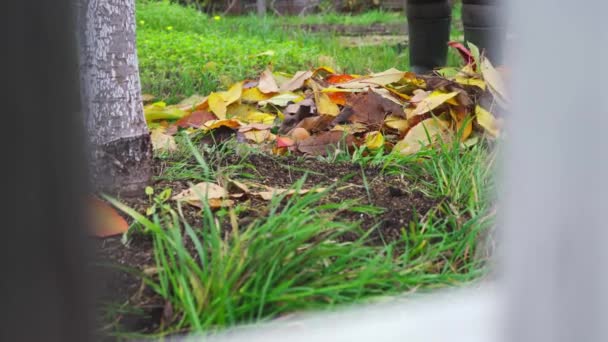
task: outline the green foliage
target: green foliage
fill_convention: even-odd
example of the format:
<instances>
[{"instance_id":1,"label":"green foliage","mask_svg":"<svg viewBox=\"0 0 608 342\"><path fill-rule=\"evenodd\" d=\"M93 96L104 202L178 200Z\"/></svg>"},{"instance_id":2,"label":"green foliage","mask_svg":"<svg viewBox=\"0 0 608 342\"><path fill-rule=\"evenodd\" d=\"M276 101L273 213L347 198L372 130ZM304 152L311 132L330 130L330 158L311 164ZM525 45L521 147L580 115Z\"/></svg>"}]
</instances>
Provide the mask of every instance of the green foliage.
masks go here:
<instances>
[{"instance_id":1,"label":"green foliage","mask_svg":"<svg viewBox=\"0 0 608 342\"><path fill-rule=\"evenodd\" d=\"M400 45L395 46L383 45L375 46L343 47L336 36L326 33L309 33L293 29L286 29L284 25L327 23L351 25L368 25L372 23L393 23L401 21L406 25L404 18L393 13L378 11L369 12L359 15L341 15L332 13L302 17L279 17L269 16L262 18L253 15L238 17L211 17L191 8L163 1L159 2L140 1L137 5L137 43L143 92L152 94L171 103L195 93L206 94L242 79L257 77L269 64L277 71L293 72L323 65L329 57L343 72L361 74L395 68L408 69L407 49ZM450 52L450 65L458 64L458 57ZM269 51L273 53L259 55Z\"/></svg>"}]
</instances>

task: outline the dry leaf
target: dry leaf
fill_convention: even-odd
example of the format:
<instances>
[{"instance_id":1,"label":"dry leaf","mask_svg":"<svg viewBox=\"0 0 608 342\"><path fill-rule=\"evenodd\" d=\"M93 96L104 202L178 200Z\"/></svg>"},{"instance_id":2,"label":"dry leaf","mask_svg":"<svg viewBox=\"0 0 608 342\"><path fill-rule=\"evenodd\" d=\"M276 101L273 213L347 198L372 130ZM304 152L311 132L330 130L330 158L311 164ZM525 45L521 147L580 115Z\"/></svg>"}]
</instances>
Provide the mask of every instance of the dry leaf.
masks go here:
<instances>
[{"instance_id":1,"label":"dry leaf","mask_svg":"<svg viewBox=\"0 0 608 342\"><path fill-rule=\"evenodd\" d=\"M404 77L405 73L394 68L392 68L383 72L370 75L371 76L357 78L353 80L336 85L342 88L364 88L372 86L385 86L389 84L397 82Z\"/></svg>"},{"instance_id":2,"label":"dry leaf","mask_svg":"<svg viewBox=\"0 0 608 342\"><path fill-rule=\"evenodd\" d=\"M195 94L181 101L177 104L177 107L183 110L188 111L192 110L200 106L206 102L208 97L197 94Z\"/></svg>"},{"instance_id":3,"label":"dry leaf","mask_svg":"<svg viewBox=\"0 0 608 342\"><path fill-rule=\"evenodd\" d=\"M449 122L435 118L430 118L425 120L424 120L409 130L405 137L394 146L393 151L405 155L416 153L423 147L433 143L440 139L445 141L448 136L446 134L449 129Z\"/></svg>"},{"instance_id":4,"label":"dry leaf","mask_svg":"<svg viewBox=\"0 0 608 342\"><path fill-rule=\"evenodd\" d=\"M195 111L185 116L176 122L175 121L175 126L183 128L194 127L192 128L197 128L209 121L213 120L217 120L217 117L213 114L207 111Z\"/></svg>"},{"instance_id":5,"label":"dry leaf","mask_svg":"<svg viewBox=\"0 0 608 342\"><path fill-rule=\"evenodd\" d=\"M347 82L352 80L355 79L352 75L344 74L334 74L327 76L325 79L325 81L331 84L338 84Z\"/></svg>"},{"instance_id":6,"label":"dry leaf","mask_svg":"<svg viewBox=\"0 0 608 342\"><path fill-rule=\"evenodd\" d=\"M251 103L257 103L257 102L266 100L272 97L272 94L265 94L257 87L251 87L253 88L244 89L242 94L241 99L242 102Z\"/></svg>"},{"instance_id":7,"label":"dry leaf","mask_svg":"<svg viewBox=\"0 0 608 342\"><path fill-rule=\"evenodd\" d=\"M500 134L500 129L498 121L490 112L478 105L475 109L476 121L479 125L485 129L485 131L493 137L498 137Z\"/></svg>"},{"instance_id":8,"label":"dry leaf","mask_svg":"<svg viewBox=\"0 0 608 342\"><path fill-rule=\"evenodd\" d=\"M338 131L350 133L352 134L359 133L367 132L369 129L366 125L359 123L351 123L353 124L338 125L334 126L331 130L334 131Z\"/></svg>"},{"instance_id":9,"label":"dry leaf","mask_svg":"<svg viewBox=\"0 0 608 342\"><path fill-rule=\"evenodd\" d=\"M260 92L267 94L270 93L274 93L279 92L279 88L270 70L267 69L261 74L258 87Z\"/></svg>"},{"instance_id":10,"label":"dry leaf","mask_svg":"<svg viewBox=\"0 0 608 342\"><path fill-rule=\"evenodd\" d=\"M373 131L366 134L365 140L365 144L367 148L372 149L377 149L383 146L385 141L384 137L381 132L377 131Z\"/></svg>"},{"instance_id":11,"label":"dry leaf","mask_svg":"<svg viewBox=\"0 0 608 342\"><path fill-rule=\"evenodd\" d=\"M313 73L312 71L298 71L293 77L293 78L284 84L280 86L280 91L283 92L289 92L294 91L302 87L303 87L305 81L312 77Z\"/></svg>"},{"instance_id":12,"label":"dry leaf","mask_svg":"<svg viewBox=\"0 0 608 342\"><path fill-rule=\"evenodd\" d=\"M88 199L88 210L91 226L92 224L92 234L97 237L104 238L125 233L128 230L129 226L126 220L121 216L118 213L115 209L103 201L94 196L90 196Z\"/></svg>"},{"instance_id":13,"label":"dry leaf","mask_svg":"<svg viewBox=\"0 0 608 342\"><path fill-rule=\"evenodd\" d=\"M240 82L233 85L228 91L210 94L207 101L210 109L219 119L226 119L227 107L234 102L236 102L240 98L242 94L242 90L243 82Z\"/></svg>"},{"instance_id":14,"label":"dry leaf","mask_svg":"<svg viewBox=\"0 0 608 342\"><path fill-rule=\"evenodd\" d=\"M329 132L324 132L313 136L298 143L298 150L304 153L315 155L323 155L335 151L339 144L343 143L349 148L355 141L353 135L346 135L342 132L338 131L331 131Z\"/></svg>"},{"instance_id":15,"label":"dry leaf","mask_svg":"<svg viewBox=\"0 0 608 342\"><path fill-rule=\"evenodd\" d=\"M241 127L243 125L240 121L233 119L225 119L223 120L214 120L206 122L206 123L201 127L207 129L205 130L210 130L215 129L221 127L226 127L234 129Z\"/></svg>"},{"instance_id":16,"label":"dry leaf","mask_svg":"<svg viewBox=\"0 0 608 342\"><path fill-rule=\"evenodd\" d=\"M272 126L270 125L259 123L253 123L245 125L241 127L240 127L238 131L243 133L252 130L268 130L272 128Z\"/></svg>"},{"instance_id":17,"label":"dry leaf","mask_svg":"<svg viewBox=\"0 0 608 342\"><path fill-rule=\"evenodd\" d=\"M417 89L413 91L414 96L412 98L411 96L410 102L413 104L417 104L428 97L432 92L433 91L426 91L422 89Z\"/></svg>"},{"instance_id":18,"label":"dry leaf","mask_svg":"<svg viewBox=\"0 0 608 342\"><path fill-rule=\"evenodd\" d=\"M163 152L172 152L177 150L177 145L174 137L165 133L165 128L156 128L151 131L150 137L152 145L154 151Z\"/></svg>"},{"instance_id":19,"label":"dry leaf","mask_svg":"<svg viewBox=\"0 0 608 342\"><path fill-rule=\"evenodd\" d=\"M216 184L207 182L201 182L187 189L172 197L172 200L184 202L197 207L202 208L202 204L201 200L206 198L211 208L217 208L225 206L229 206L233 204L232 200L227 200L228 194L224 188Z\"/></svg>"},{"instance_id":20,"label":"dry leaf","mask_svg":"<svg viewBox=\"0 0 608 342\"><path fill-rule=\"evenodd\" d=\"M260 101L258 105L263 106L267 104L272 104L281 107L285 107L291 102L295 103L300 101L303 100L302 96L298 95L294 93L282 93L264 101Z\"/></svg>"},{"instance_id":21,"label":"dry leaf","mask_svg":"<svg viewBox=\"0 0 608 342\"><path fill-rule=\"evenodd\" d=\"M242 120L248 123L261 123L270 125L274 123L276 116L271 114L270 114L257 111L255 112L251 112L247 114L245 118Z\"/></svg>"},{"instance_id":22,"label":"dry leaf","mask_svg":"<svg viewBox=\"0 0 608 342\"><path fill-rule=\"evenodd\" d=\"M484 79L487 84L490 88L490 90L498 96L500 100L507 101L509 97L508 96L507 89L505 84L500 73L496 70L488 59L484 57L481 63L481 71Z\"/></svg>"},{"instance_id":23,"label":"dry leaf","mask_svg":"<svg viewBox=\"0 0 608 342\"><path fill-rule=\"evenodd\" d=\"M324 93L316 93L316 105L319 115L326 115L335 116L339 114L340 110L337 104L331 101L328 95Z\"/></svg>"},{"instance_id":24,"label":"dry leaf","mask_svg":"<svg viewBox=\"0 0 608 342\"><path fill-rule=\"evenodd\" d=\"M176 106L167 106L163 101L144 106L144 115L147 123L164 120L177 120L181 118L186 115L186 111L181 109Z\"/></svg>"},{"instance_id":25,"label":"dry leaf","mask_svg":"<svg viewBox=\"0 0 608 342\"><path fill-rule=\"evenodd\" d=\"M250 130L242 133L246 140L259 144L268 140L271 140L272 134L269 130L257 130L253 129L255 130Z\"/></svg>"},{"instance_id":26,"label":"dry leaf","mask_svg":"<svg viewBox=\"0 0 608 342\"><path fill-rule=\"evenodd\" d=\"M387 114L398 115L403 115L403 111L402 106L379 95L372 91L367 91L369 92L354 95L349 99L348 104L352 110L353 114L349 116L348 120L352 122L359 122L369 126L373 129L377 129L381 127Z\"/></svg>"},{"instance_id":27,"label":"dry leaf","mask_svg":"<svg viewBox=\"0 0 608 342\"><path fill-rule=\"evenodd\" d=\"M487 89L486 88L486 84L483 80L476 78L470 78L462 76L455 76L454 81L462 85L475 86L483 90Z\"/></svg>"},{"instance_id":28,"label":"dry leaf","mask_svg":"<svg viewBox=\"0 0 608 342\"><path fill-rule=\"evenodd\" d=\"M396 130L401 133L405 132L409 127L408 120L398 116L392 115L390 115L386 117L384 124L388 127Z\"/></svg>"},{"instance_id":29,"label":"dry leaf","mask_svg":"<svg viewBox=\"0 0 608 342\"><path fill-rule=\"evenodd\" d=\"M334 116L324 115L309 117L303 119L297 124L295 128L303 128L310 132L314 133L325 130L331 125L335 118Z\"/></svg>"},{"instance_id":30,"label":"dry leaf","mask_svg":"<svg viewBox=\"0 0 608 342\"><path fill-rule=\"evenodd\" d=\"M415 110L411 114L411 116L415 116L423 114L432 111L457 95L458 95L458 92L445 93L441 91L433 91L430 95L419 102Z\"/></svg>"}]
</instances>

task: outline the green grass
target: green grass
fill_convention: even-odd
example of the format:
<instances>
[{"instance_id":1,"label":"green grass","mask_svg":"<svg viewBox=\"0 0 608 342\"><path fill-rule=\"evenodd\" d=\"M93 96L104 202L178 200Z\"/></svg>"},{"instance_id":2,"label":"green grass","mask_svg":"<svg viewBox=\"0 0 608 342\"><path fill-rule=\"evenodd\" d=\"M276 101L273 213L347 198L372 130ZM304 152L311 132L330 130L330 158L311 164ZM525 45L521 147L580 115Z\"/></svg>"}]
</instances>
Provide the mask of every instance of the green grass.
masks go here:
<instances>
[{"instance_id":1,"label":"green grass","mask_svg":"<svg viewBox=\"0 0 608 342\"><path fill-rule=\"evenodd\" d=\"M140 1L137 5L137 43L143 92L152 94L169 102L175 102L194 93L206 94L219 88L225 88L234 82L248 78L256 78L269 65L276 71L293 72L332 63L341 72L362 74L381 71L391 68L408 69L407 49L399 45L364 46L351 48L342 47L336 36L326 33L309 33L297 30L286 30L281 25L288 23L324 21L364 25L371 22L391 22L401 19L406 26L405 19L390 13L376 12L355 16L333 14L300 18L278 18L271 16L260 18L253 16L223 18L216 20L192 9L165 2L154 2ZM458 64L458 57L450 52L449 65ZM455 38L462 33L454 31ZM270 51L272 55L264 54Z\"/></svg>"},{"instance_id":2,"label":"green grass","mask_svg":"<svg viewBox=\"0 0 608 342\"><path fill-rule=\"evenodd\" d=\"M350 210L373 212L374 208L362 206L353 201L338 203L321 202L326 193L333 190L288 198L276 196L268 207L268 213L243 226L236 220L240 207L215 211L205 205L201 211L202 225L193 227L185 220L180 205L173 204L150 217L146 217L116 202L118 206L135 218L141 229L153 239L157 275L145 278L146 283L163 298L172 304L175 320L162 328L161 334L183 331L207 331L240 324L268 320L285 314L312 309L329 309L341 304L354 303L382 296L395 295L414 288L427 289L461 284L476 280L484 271L472 256L478 234L492 223L492 217L487 216L487 207L491 202L493 156L484 143L466 149L456 143L410 156L380 153L372 155L342 153L334 157L334 161L349 161L365 166L381 167L383 173L397 173L409 179L415 187L432 197L443 200L425 216L404 226L401 240L380 246L366 244L367 234L361 230L358 222L341 221L335 217L340 212ZM183 140L179 143L194 155L173 156L177 160L186 160L193 174L207 174L205 180L225 176L221 161L242 153L233 148L216 148L201 152ZM340 242L339 237L353 232L360 237L352 242ZM292 186L297 189L304 183L301 179ZM244 153L260 153L253 150Z\"/></svg>"}]
</instances>

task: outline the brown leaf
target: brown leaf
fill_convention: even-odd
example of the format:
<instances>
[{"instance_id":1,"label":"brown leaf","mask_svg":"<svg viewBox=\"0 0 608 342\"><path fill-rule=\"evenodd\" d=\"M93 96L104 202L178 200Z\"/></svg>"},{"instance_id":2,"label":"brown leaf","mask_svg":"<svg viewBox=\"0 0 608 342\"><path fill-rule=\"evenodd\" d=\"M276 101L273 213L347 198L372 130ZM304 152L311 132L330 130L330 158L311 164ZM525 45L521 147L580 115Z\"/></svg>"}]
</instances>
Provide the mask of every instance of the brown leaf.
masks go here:
<instances>
[{"instance_id":1,"label":"brown leaf","mask_svg":"<svg viewBox=\"0 0 608 342\"><path fill-rule=\"evenodd\" d=\"M270 70L267 69L261 74L258 87L261 92L265 94L279 92L279 88Z\"/></svg>"},{"instance_id":2,"label":"brown leaf","mask_svg":"<svg viewBox=\"0 0 608 342\"><path fill-rule=\"evenodd\" d=\"M208 121L215 120L219 119L213 114L208 111L195 111L189 114L188 114L176 122L175 121L175 126L183 128L190 128L188 127L198 128Z\"/></svg>"},{"instance_id":3,"label":"brown leaf","mask_svg":"<svg viewBox=\"0 0 608 342\"><path fill-rule=\"evenodd\" d=\"M338 145L344 144L348 148L356 141L352 135L346 135L342 132L338 131L330 131L311 136L311 137L298 143L298 150L301 152L314 155L324 155L328 153L331 153L337 149Z\"/></svg>"},{"instance_id":4,"label":"brown leaf","mask_svg":"<svg viewBox=\"0 0 608 342\"><path fill-rule=\"evenodd\" d=\"M314 115L316 108L313 98L307 98L297 103L287 106L284 113L285 117L278 131L281 134L285 134L298 125L299 122L306 118Z\"/></svg>"},{"instance_id":5,"label":"brown leaf","mask_svg":"<svg viewBox=\"0 0 608 342\"><path fill-rule=\"evenodd\" d=\"M129 226L126 220L121 216L118 213L115 209L103 201L94 196L90 196L88 199L88 207L92 228L92 234L97 237L104 238L121 234L127 231Z\"/></svg>"},{"instance_id":6,"label":"brown leaf","mask_svg":"<svg viewBox=\"0 0 608 342\"><path fill-rule=\"evenodd\" d=\"M228 195L227 191L222 187L216 184L207 182L201 182L187 189L172 197L172 200L184 202L200 208L202 207L201 199L206 197L211 208L217 208L232 205L232 201L226 199Z\"/></svg>"},{"instance_id":7,"label":"brown leaf","mask_svg":"<svg viewBox=\"0 0 608 342\"><path fill-rule=\"evenodd\" d=\"M306 118L300 121L295 128L303 128L310 132L314 132L313 133L325 130L330 127L334 118L333 116L325 115L321 115L319 116L315 116Z\"/></svg>"},{"instance_id":8,"label":"brown leaf","mask_svg":"<svg viewBox=\"0 0 608 342\"><path fill-rule=\"evenodd\" d=\"M305 81L312 77L313 73L312 71L298 71L292 78L292 79L287 82L280 87L280 91L283 92L290 91L294 91L302 87L303 86Z\"/></svg>"},{"instance_id":9,"label":"brown leaf","mask_svg":"<svg viewBox=\"0 0 608 342\"><path fill-rule=\"evenodd\" d=\"M352 108L353 114L349 117L349 121L354 122L359 122L370 126L371 131L379 129L382 125L386 116L390 114L400 116L404 116L403 107L391 101L372 91L368 91L368 92L352 95L347 104Z\"/></svg>"}]
</instances>

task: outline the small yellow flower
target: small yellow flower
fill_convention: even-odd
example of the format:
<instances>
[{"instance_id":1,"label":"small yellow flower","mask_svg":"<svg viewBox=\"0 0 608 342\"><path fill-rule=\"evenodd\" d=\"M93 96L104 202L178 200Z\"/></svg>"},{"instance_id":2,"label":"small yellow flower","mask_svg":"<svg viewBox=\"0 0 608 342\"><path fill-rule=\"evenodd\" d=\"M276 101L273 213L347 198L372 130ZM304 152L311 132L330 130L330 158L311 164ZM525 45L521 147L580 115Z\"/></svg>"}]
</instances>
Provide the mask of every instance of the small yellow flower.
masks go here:
<instances>
[{"instance_id":1,"label":"small yellow flower","mask_svg":"<svg viewBox=\"0 0 608 342\"><path fill-rule=\"evenodd\" d=\"M222 20L221 19L221 17L219 16L215 16L212 18L216 21Z\"/></svg>"},{"instance_id":2,"label":"small yellow flower","mask_svg":"<svg viewBox=\"0 0 608 342\"><path fill-rule=\"evenodd\" d=\"M165 28L169 31L173 30L173 26L168 26Z\"/></svg>"},{"instance_id":3,"label":"small yellow flower","mask_svg":"<svg viewBox=\"0 0 608 342\"><path fill-rule=\"evenodd\" d=\"M145 22L144 20L140 20L139 22L142 26L143 24L144 26Z\"/></svg>"}]
</instances>

